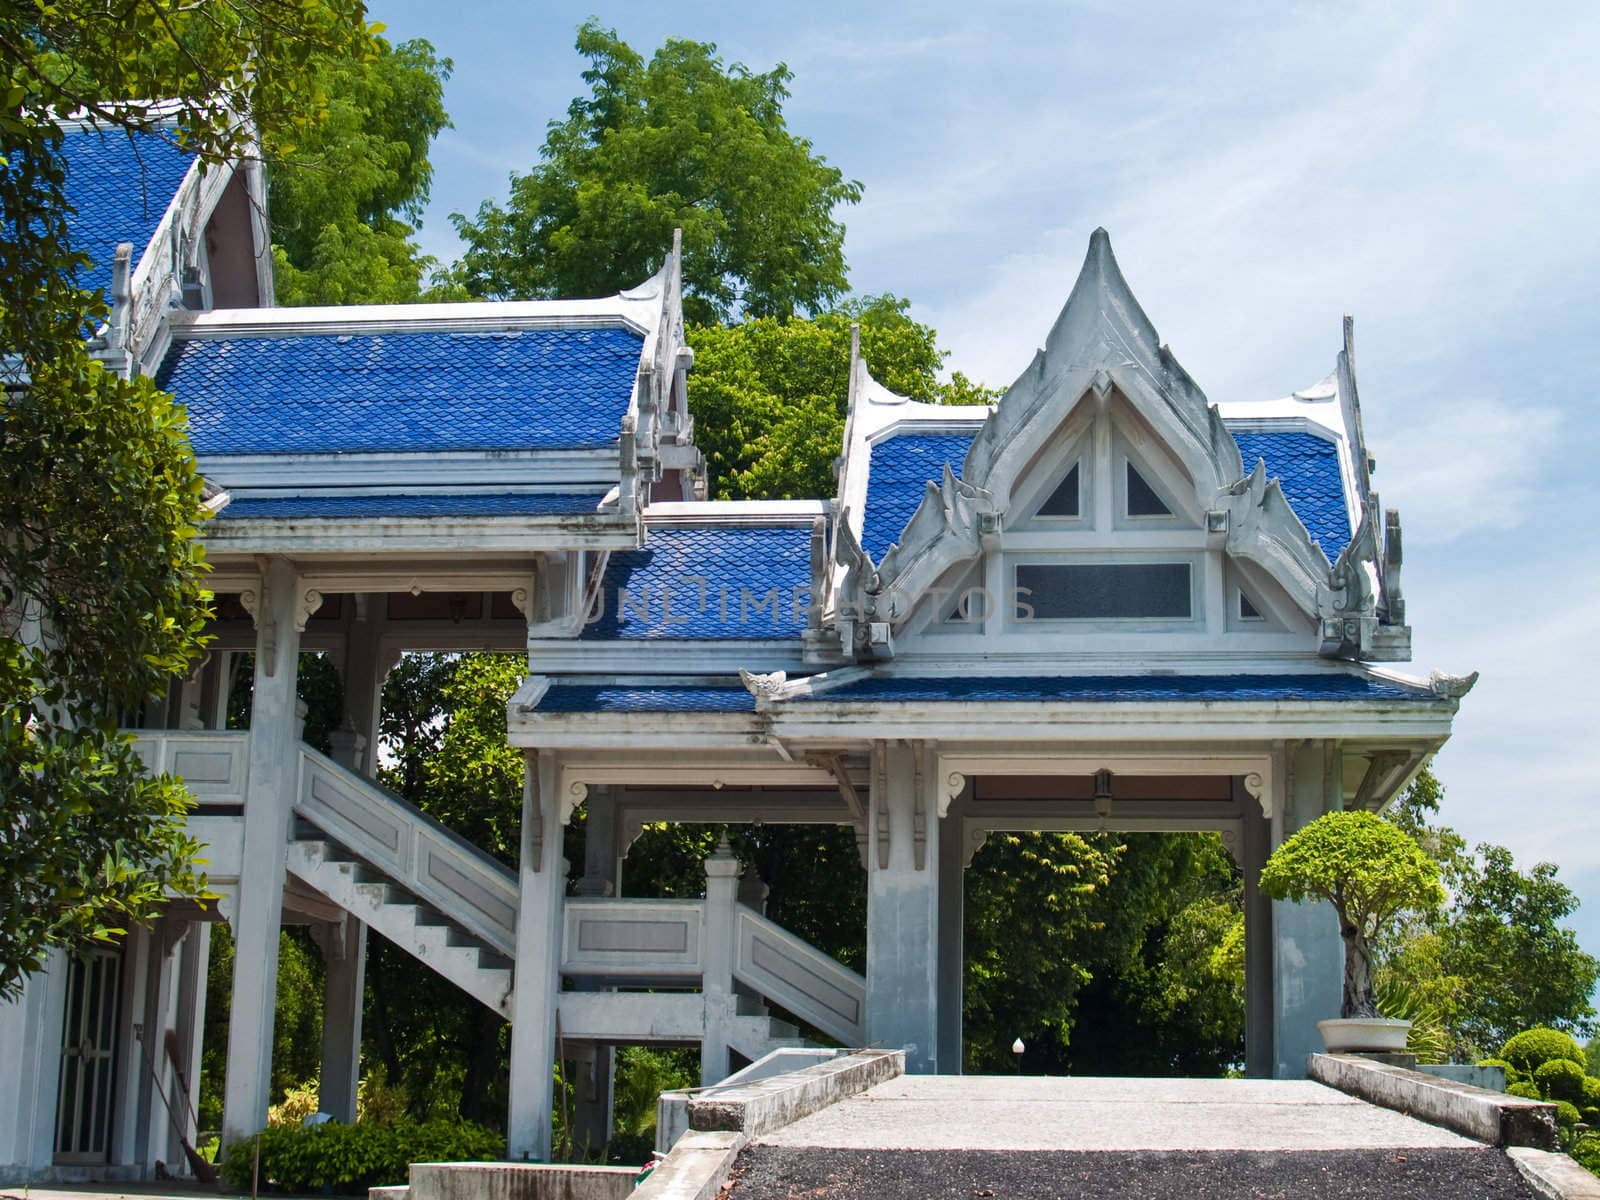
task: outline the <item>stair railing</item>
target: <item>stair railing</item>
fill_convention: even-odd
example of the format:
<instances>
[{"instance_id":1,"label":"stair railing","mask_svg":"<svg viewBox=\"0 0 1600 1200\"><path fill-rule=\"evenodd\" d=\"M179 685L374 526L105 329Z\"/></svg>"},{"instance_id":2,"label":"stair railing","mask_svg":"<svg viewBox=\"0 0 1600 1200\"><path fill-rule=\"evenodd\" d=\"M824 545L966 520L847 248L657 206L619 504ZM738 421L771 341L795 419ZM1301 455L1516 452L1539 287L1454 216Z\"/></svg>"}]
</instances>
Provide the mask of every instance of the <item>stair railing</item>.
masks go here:
<instances>
[{"instance_id":1,"label":"stair railing","mask_svg":"<svg viewBox=\"0 0 1600 1200\"><path fill-rule=\"evenodd\" d=\"M376 783L345 769L309 747L302 746L295 811L344 847L502 955L515 958L518 885L515 873L451 830Z\"/></svg>"}]
</instances>

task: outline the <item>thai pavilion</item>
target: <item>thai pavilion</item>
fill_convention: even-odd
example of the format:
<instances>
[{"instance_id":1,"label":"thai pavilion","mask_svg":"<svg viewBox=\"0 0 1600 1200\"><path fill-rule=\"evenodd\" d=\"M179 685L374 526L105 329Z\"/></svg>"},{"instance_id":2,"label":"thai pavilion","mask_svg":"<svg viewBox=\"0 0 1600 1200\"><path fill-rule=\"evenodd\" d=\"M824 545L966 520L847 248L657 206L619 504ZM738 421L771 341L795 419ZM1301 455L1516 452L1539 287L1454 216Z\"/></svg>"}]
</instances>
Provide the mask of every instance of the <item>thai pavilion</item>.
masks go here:
<instances>
[{"instance_id":1,"label":"thai pavilion","mask_svg":"<svg viewBox=\"0 0 1600 1200\"><path fill-rule=\"evenodd\" d=\"M164 141L72 130L67 138L76 232L114 306L95 350L113 369L152 375L185 406L217 516L204 529L217 610L208 660L145 713L136 744L150 766L186 778L217 904L179 901L115 949L55 957L0 1014L0 1179L145 1178L184 1162L167 1106L197 1096L210 926L226 919L235 937L225 1092L225 1142L265 1124L280 927L309 925L327 961L321 1106L341 1121L354 1118L368 927L512 1023L510 1153L548 1155L556 1033L586 1074L595 1137L604 1137L610 1046L647 1041L700 1044L704 1082L797 1038L905 1048L912 1071L961 1070L962 869L991 830L1218 831L1245 875L1247 1072L1297 1077L1340 993L1341 945L1330 908L1269 902L1254 885L1269 850L1313 816L1342 807L1381 809L1444 742L1469 677L1415 678L1380 665L1410 660L1397 514L1381 509L1362 432L1349 321L1329 375L1272 402L1209 400L1157 337L1097 229L1064 309L1041 297L1042 348L993 407L946 409L890 394L855 353L835 495L796 502L710 502L688 405L694 353L683 337L678 252L637 289L597 300L275 309L261 175L253 162L203 172ZM529 672L508 707L509 740L527 753L519 870L514 872L375 783L378 699L385 675L407 650L526 652ZM642 825L658 821L831 823L853 827L867 872L868 943L864 978L768 920L738 861L722 850L707 861L703 900L627 896L620 868ZM329 757L301 742L295 677L301 652L322 652L341 671L348 710ZM226 730L227 680L239 654L254 655L250 730ZM588 822L582 879L569 889L563 830L581 806Z\"/></svg>"}]
</instances>

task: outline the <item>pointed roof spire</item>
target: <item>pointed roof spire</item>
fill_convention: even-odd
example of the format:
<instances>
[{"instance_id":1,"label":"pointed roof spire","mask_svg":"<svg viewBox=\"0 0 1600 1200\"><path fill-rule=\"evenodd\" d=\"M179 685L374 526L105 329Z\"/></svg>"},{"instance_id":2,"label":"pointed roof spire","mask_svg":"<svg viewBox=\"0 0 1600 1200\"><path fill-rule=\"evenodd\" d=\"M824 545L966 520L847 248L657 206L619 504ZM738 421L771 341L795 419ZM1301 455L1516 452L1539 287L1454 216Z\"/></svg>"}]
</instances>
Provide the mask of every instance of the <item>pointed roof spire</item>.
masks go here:
<instances>
[{"instance_id":1,"label":"pointed roof spire","mask_svg":"<svg viewBox=\"0 0 1600 1200\"><path fill-rule=\"evenodd\" d=\"M1160 343L1159 335L1134 296L1115 257L1108 232L1098 226L1091 235L1084 261L1071 293L1046 340L1044 349L1048 358L1063 350L1078 350L1110 340L1124 343L1122 349L1131 352L1142 349L1147 353L1156 351Z\"/></svg>"}]
</instances>

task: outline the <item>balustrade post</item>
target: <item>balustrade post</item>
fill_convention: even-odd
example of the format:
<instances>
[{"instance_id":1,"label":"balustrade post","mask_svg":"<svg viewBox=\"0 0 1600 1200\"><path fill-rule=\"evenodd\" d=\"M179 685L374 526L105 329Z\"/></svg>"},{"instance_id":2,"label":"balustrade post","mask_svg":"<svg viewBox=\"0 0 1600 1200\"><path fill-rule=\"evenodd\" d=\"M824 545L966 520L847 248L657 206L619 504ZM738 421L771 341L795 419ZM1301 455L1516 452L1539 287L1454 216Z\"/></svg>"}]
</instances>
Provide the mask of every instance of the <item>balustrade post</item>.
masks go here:
<instances>
[{"instance_id":1,"label":"balustrade post","mask_svg":"<svg viewBox=\"0 0 1600 1200\"><path fill-rule=\"evenodd\" d=\"M701 1051L701 1085L706 1086L719 1082L729 1074L729 1044L733 1023L737 1015L737 1002L733 990L733 970L736 930L735 909L739 884L740 865L724 835L714 853L705 862L706 888L702 945L705 1030Z\"/></svg>"}]
</instances>

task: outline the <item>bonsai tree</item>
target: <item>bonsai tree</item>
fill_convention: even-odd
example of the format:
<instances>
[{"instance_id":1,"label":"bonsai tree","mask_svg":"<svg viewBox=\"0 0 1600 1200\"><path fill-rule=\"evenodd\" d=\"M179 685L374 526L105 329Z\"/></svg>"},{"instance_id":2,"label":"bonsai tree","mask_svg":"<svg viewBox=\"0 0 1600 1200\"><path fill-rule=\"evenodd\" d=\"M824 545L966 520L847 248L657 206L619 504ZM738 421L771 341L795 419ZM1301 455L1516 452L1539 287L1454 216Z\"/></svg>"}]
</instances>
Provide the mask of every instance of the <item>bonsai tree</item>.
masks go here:
<instances>
[{"instance_id":1,"label":"bonsai tree","mask_svg":"<svg viewBox=\"0 0 1600 1200\"><path fill-rule=\"evenodd\" d=\"M1320 816L1284 842L1270 857L1262 869L1259 888L1273 899L1297 901L1320 899L1328 901L1336 911L1344 947L1344 975L1340 1018L1378 1018L1373 982L1372 943L1379 931L1402 911L1435 909L1446 899L1437 866L1403 830L1367 811L1341 811Z\"/></svg>"}]
</instances>

